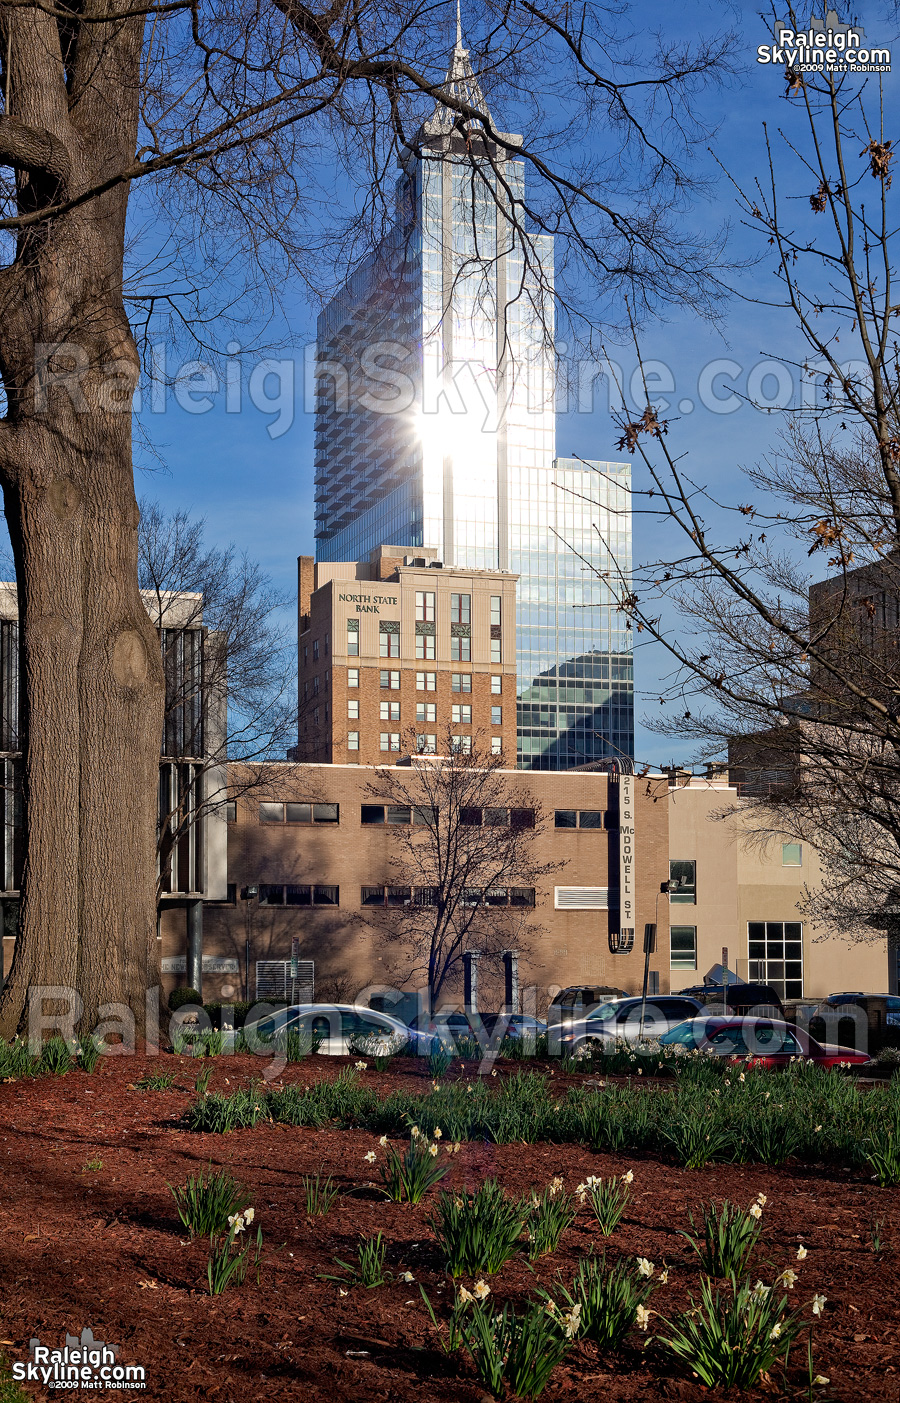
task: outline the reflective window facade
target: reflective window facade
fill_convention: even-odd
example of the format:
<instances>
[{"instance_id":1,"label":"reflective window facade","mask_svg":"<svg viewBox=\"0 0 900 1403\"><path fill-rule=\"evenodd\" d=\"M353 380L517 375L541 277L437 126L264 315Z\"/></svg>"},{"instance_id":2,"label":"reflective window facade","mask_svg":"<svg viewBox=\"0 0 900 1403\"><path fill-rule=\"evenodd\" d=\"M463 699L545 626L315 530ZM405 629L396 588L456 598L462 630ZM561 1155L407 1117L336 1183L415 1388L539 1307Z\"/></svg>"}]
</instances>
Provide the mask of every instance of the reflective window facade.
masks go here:
<instances>
[{"instance_id":1,"label":"reflective window facade","mask_svg":"<svg viewBox=\"0 0 900 1403\"><path fill-rule=\"evenodd\" d=\"M516 626L518 665L518 761L523 768L564 768L633 752L633 680L630 638L614 602L615 586L628 578L631 566L629 465L555 459L552 238L530 235L528 250L506 211L507 199L524 191L524 164L470 128L468 142L452 126L441 104L420 132L421 157L409 155L397 189L397 221L381 244L319 318L317 348L316 495L317 559L358 561L381 544L433 548L448 566L516 571L519 577ZM446 83L460 85L474 105L483 102L465 50L457 44Z\"/></svg>"}]
</instances>

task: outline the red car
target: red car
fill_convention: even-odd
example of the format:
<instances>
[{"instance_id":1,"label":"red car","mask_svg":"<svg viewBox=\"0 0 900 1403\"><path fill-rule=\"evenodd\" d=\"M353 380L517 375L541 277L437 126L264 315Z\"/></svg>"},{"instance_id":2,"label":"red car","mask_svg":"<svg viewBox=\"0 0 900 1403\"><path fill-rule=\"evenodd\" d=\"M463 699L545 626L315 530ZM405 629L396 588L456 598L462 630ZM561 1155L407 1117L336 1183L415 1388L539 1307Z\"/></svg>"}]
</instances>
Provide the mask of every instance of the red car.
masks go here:
<instances>
[{"instance_id":1,"label":"red car","mask_svg":"<svg viewBox=\"0 0 900 1403\"><path fill-rule=\"evenodd\" d=\"M836 1067L842 1065L861 1065L870 1061L868 1054L834 1044L821 1044L796 1025L759 1017L701 1017L682 1023L659 1038L661 1046L679 1046L689 1051L699 1050L711 1054L771 1067L784 1067L794 1058L803 1058L825 1067Z\"/></svg>"}]
</instances>

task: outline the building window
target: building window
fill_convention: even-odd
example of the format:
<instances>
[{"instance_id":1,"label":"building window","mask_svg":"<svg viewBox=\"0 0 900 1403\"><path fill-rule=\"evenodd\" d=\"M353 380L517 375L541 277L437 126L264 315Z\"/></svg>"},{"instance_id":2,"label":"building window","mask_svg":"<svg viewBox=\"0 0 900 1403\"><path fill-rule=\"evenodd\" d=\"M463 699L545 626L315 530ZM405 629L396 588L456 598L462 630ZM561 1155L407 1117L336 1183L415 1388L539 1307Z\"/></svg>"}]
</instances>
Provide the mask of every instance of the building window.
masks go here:
<instances>
[{"instance_id":1,"label":"building window","mask_svg":"<svg viewBox=\"0 0 900 1403\"><path fill-rule=\"evenodd\" d=\"M380 733L380 751L399 751L400 747L400 738L399 733Z\"/></svg>"},{"instance_id":2,"label":"building window","mask_svg":"<svg viewBox=\"0 0 900 1403\"><path fill-rule=\"evenodd\" d=\"M748 922L748 976L751 981L758 981L772 986L784 1001L803 998L803 963L802 922L775 922Z\"/></svg>"},{"instance_id":3,"label":"building window","mask_svg":"<svg viewBox=\"0 0 900 1403\"><path fill-rule=\"evenodd\" d=\"M416 672L416 689L421 691L436 692L436 673L432 672Z\"/></svg>"},{"instance_id":4,"label":"building window","mask_svg":"<svg viewBox=\"0 0 900 1403\"><path fill-rule=\"evenodd\" d=\"M348 619L347 624L347 652L348 656L355 657L359 657L359 620L355 619Z\"/></svg>"},{"instance_id":5,"label":"building window","mask_svg":"<svg viewBox=\"0 0 900 1403\"><path fill-rule=\"evenodd\" d=\"M319 644L318 640L313 640L313 660L316 661L319 659Z\"/></svg>"},{"instance_id":6,"label":"building window","mask_svg":"<svg viewBox=\"0 0 900 1403\"><path fill-rule=\"evenodd\" d=\"M274 802L267 801L259 804L259 819L260 823L321 824L337 824L339 820L339 805L330 803Z\"/></svg>"},{"instance_id":7,"label":"building window","mask_svg":"<svg viewBox=\"0 0 900 1403\"><path fill-rule=\"evenodd\" d=\"M313 718L313 722L316 727L318 727L320 723L320 712L318 706L314 711Z\"/></svg>"},{"instance_id":8,"label":"building window","mask_svg":"<svg viewBox=\"0 0 900 1403\"><path fill-rule=\"evenodd\" d=\"M490 689L492 695L502 695L502 675L491 675L491 685Z\"/></svg>"},{"instance_id":9,"label":"building window","mask_svg":"<svg viewBox=\"0 0 900 1403\"><path fill-rule=\"evenodd\" d=\"M433 660L435 657L435 638L434 634L421 634L417 633L415 638L416 656L417 659Z\"/></svg>"},{"instance_id":10,"label":"building window","mask_svg":"<svg viewBox=\"0 0 900 1403\"><path fill-rule=\"evenodd\" d=\"M276 906L298 906L321 905L335 906L339 904L339 890L338 886L318 885L306 885L262 884L259 888L259 905Z\"/></svg>"},{"instance_id":11,"label":"building window","mask_svg":"<svg viewBox=\"0 0 900 1403\"><path fill-rule=\"evenodd\" d=\"M504 807L488 807L483 810L483 825L487 827L504 827L509 826L509 810Z\"/></svg>"},{"instance_id":12,"label":"building window","mask_svg":"<svg viewBox=\"0 0 900 1403\"><path fill-rule=\"evenodd\" d=\"M574 829L577 825L577 811L571 810L555 810L555 827L558 829Z\"/></svg>"},{"instance_id":13,"label":"building window","mask_svg":"<svg viewBox=\"0 0 900 1403\"><path fill-rule=\"evenodd\" d=\"M359 668L349 668L347 674L347 684L348 688L359 688Z\"/></svg>"},{"instance_id":14,"label":"building window","mask_svg":"<svg viewBox=\"0 0 900 1403\"><path fill-rule=\"evenodd\" d=\"M430 591L416 591L415 618L417 622L435 622L435 593Z\"/></svg>"},{"instance_id":15,"label":"building window","mask_svg":"<svg viewBox=\"0 0 900 1403\"><path fill-rule=\"evenodd\" d=\"M791 842L782 844L782 865L787 866L798 867L802 866L802 844Z\"/></svg>"},{"instance_id":16,"label":"building window","mask_svg":"<svg viewBox=\"0 0 900 1403\"><path fill-rule=\"evenodd\" d=\"M472 739L470 735L453 735L451 738L451 750L455 753L470 754L472 747Z\"/></svg>"},{"instance_id":17,"label":"building window","mask_svg":"<svg viewBox=\"0 0 900 1403\"><path fill-rule=\"evenodd\" d=\"M491 755L498 756L502 754L502 738L498 736L491 737Z\"/></svg>"},{"instance_id":18,"label":"building window","mask_svg":"<svg viewBox=\"0 0 900 1403\"><path fill-rule=\"evenodd\" d=\"M236 801L227 801L225 805L225 817L227 823L237 823L237 806Z\"/></svg>"},{"instance_id":19,"label":"building window","mask_svg":"<svg viewBox=\"0 0 900 1403\"><path fill-rule=\"evenodd\" d=\"M498 663L502 662L501 649L501 596L491 596L490 601L490 663Z\"/></svg>"},{"instance_id":20,"label":"building window","mask_svg":"<svg viewBox=\"0 0 900 1403\"><path fill-rule=\"evenodd\" d=\"M412 816L411 807L407 805L387 805L386 810L386 821L388 825L401 826L409 825L412 821Z\"/></svg>"},{"instance_id":21,"label":"building window","mask_svg":"<svg viewBox=\"0 0 900 1403\"><path fill-rule=\"evenodd\" d=\"M450 655L452 661L471 661L471 638L467 635L462 636L454 635L450 638L451 650Z\"/></svg>"},{"instance_id":22,"label":"building window","mask_svg":"<svg viewBox=\"0 0 900 1403\"><path fill-rule=\"evenodd\" d=\"M349 720L359 720L359 699L352 699L347 701L347 715Z\"/></svg>"},{"instance_id":23,"label":"building window","mask_svg":"<svg viewBox=\"0 0 900 1403\"><path fill-rule=\"evenodd\" d=\"M416 734L416 744L417 752L421 754L436 754L436 734Z\"/></svg>"},{"instance_id":24,"label":"building window","mask_svg":"<svg viewBox=\"0 0 900 1403\"><path fill-rule=\"evenodd\" d=\"M380 670L380 689L400 690L400 671L394 671Z\"/></svg>"},{"instance_id":25,"label":"building window","mask_svg":"<svg viewBox=\"0 0 900 1403\"><path fill-rule=\"evenodd\" d=\"M359 731L350 731L348 734L347 748L351 751L359 751Z\"/></svg>"},{"instance_id":26,"label":"building window","mask_svg":"<svg viewBox=\"0 0 900 1403\"><path fill-rule=\"evenodd\" d=\"M463 674L455 673L451 675L451 690L456 693L471 693L472 687L472 679L471 674Z\"/></svg>"},{"instance_id":27,"label":"building window","mask_svg":"<svg viewBox=\"0 0 900 1403\"><path fill-rule=\"evenodd\" d=\"M309 650L308 645L304 645L303 650L303 663L304 667L308 666L309 658Z\"/></svg>"},{"instance_id":28,"label":"building window","mask_svg":"<svg viewBox=\"0 0 900 1403\"><path fill-rule=\"evenodd\" d=\"M313 679L313 694L318 696L320 680L317 674Z\"/></svg>"},{"instance_id":29,"label":"building window","mask_svg":"<svg viewBox=\"0 0 900 1403\"><path fill-rule=\"evenodd\" d=\"M453 724L471 725L472 715L472 708L470 704L454 704L452 707L452 720Z\"/></svg>"},{"instance_id":30,"label":"building window","mask_svg":"<svg viewBox=\"0 0 900 1403\"><path fill-rule=\"evenodd\" d=\"M471 604L471 595L452 592L450 596L450 613L451 623L470 624Z\"/></svg>"},{"instance_id":31,"label":"building window","mask_svg":"<svg viewBox=\"0 0 900 1403\"><path fill-rule=\"evenodd\" d=\"M387 658L400 658L400 629L399 622L382 620L379 625L379 656Z\"/></svg>"},{"instance_id":32,"label":"building window","mask_svg":"<svg viewBox=\"0 0 900 1403\"><path fill-rule=\"evenodd\" d=\"M514 808L509 810L509 819L511 827L515 829L535 829L535 813L534 809L528 809Z\"/></svg>"},{"instance_id":33,"label":"building window","mask_svg":"<svg viewBox=\"0 0 900 1403\"><path fill-rule=\"evenodd\" d=\"M416 719L417 723L436 722L436 703L417 703L416 708Z\"/></svg>"},{"instance_id":34,"label":"building window","mask_svg":"<svg viewBox=\"0 0 900 1403\"><path fill-rule=\"evenodd\" d=\"M397 886L369 886L361 888L361 906L380 906L403 907L412 905L412 888Z\"/></svg>"},{"instance_id":35,"label":"building window","mask_svg":"<svg viewBox=\"0 0 900 1403\"><path fill-rule=\"evenodd\" d=\"M400 721L400 703L395 701L382 701L380 704L380 720L396 721Z\"/></svg>"},{"instance_id":36,"label":"building window","mask_svg":"<svg viewBox=\"0 0 900 1403\"><path fill-rule=\"evenodd\" d=\"M383 824L385 820L384 805L363 804L361 807L361 824L366 826Z\"/></svg>"},{"instance_id":37,"label":"building window","mask_svg":"<svg viewBox=\"0 0 900 1403\"><path fill-rule=\"evenodd\" d=\"M692 860L671 860L670 865L670 890L669 895L670 903L679 904L696 904L696 863Z\"/></svg>"},{"instance_id":38,"label":"building window","mask_svg":"<svg viewBox=\"0 0 900 1403\"><path fill-rule=\"evenodd\" d=\"M491 726L498 726L502 725L502 706L491 706Z\"/></svg>"},{"instance_id":39,"label":"building window","mask_svg":"<svg viewBox=\"0 0 900 1403\"><path fill-rule=\"evenodd\" d=\"M697 970L697 931L695 926L671 926L670 931L670 967L674 970Z\"/></svg>"},{"instance_id":40,"label":"building window","mask_svg":"<svg viewBox=\"0 0 900 1403\"><path fill-rule=\"evenodd\" d=\"M603 829L604 825L604 811L579 811L579 827L582 829Z\"/></svg>"}]
</instances>

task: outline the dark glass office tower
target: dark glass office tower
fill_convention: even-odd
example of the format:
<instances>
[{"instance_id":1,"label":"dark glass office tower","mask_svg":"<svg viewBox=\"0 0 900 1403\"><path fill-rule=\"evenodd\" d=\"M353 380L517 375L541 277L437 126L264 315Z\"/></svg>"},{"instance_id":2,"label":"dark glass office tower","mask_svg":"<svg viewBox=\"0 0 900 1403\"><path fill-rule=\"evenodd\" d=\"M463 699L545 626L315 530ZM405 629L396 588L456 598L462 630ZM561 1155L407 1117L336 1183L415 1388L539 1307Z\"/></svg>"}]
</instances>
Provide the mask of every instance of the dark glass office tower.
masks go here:
<instances>
[{"instance_id":1,"label":"dark glass office tower","mask_svg":"<svg viewBox=\"0 0 900 1403\"><path fill-rule=\"evenodd\" d=\"M516 136L492 143L475 123L462 133L441 102L419 133L420 154L407 153L397 188L396 221L378 248L322 313L317 334L316 471L316 535L318 560L359 560L381 544L434 548L448 565L519 572L517 619L519 765L525 768L560 769L633 752L633 676L630 638L615 604L616 589L631 569L630 466L555 458L552 238L522 230L515 201L524 191L524 162L515 157ZM483 112L484 99L459 36L445 85Z\"/></svg>"}]
</instances>

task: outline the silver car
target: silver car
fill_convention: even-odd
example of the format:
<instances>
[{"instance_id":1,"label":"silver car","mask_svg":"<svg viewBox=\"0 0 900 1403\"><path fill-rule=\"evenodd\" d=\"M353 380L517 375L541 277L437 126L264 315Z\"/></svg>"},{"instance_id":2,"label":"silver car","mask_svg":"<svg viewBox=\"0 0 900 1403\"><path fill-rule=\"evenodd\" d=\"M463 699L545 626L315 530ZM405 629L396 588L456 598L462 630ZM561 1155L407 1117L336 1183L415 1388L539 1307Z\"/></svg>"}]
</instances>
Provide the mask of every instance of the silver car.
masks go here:
<instances>
[{"instance_id":1,"label":"silver car","mask_svg":"<svg viewBox=\"0 0 900 1403\"><path fill-rule=\"evenodd\" d=\"M299 1004L276 1010L251 1024L244 1024L244 1034L253 1051L276 1051L286 1040L288 1034L297 1034L302 1051L336 1055L356 1053L361 1056L391 1055L403 1049L414 1035L404 1023L390 1015L364 1006L337 1004Z\"/></svg>"}]
</instances>

